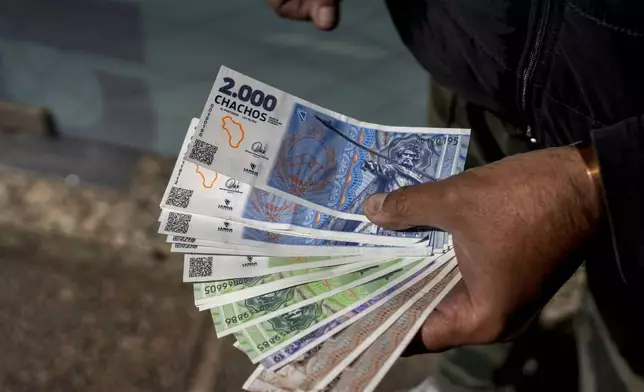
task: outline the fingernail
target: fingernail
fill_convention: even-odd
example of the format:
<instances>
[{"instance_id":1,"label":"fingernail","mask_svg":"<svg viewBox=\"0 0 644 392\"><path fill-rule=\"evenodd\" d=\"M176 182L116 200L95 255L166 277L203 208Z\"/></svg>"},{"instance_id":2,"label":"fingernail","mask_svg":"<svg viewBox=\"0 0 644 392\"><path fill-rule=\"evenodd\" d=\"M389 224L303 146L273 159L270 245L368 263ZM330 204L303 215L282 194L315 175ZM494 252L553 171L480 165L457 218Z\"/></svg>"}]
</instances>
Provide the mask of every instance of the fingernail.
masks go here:
<instances>
[{"instance_id":1,"label":"fingernail","mask_svg":"<svg viewBox=\"0 0 644 392\"><path fill-rule=\"evenodd\" d=\"M317 11L315 18L316 22L320 27L327 28L331 27L335 21L335 11L333 7L329 6L321 6Z\"/></svg>"},{"instance_id":2,"label":"fingernail","mask_svg":"<svg viewBox=\"0 0 644 392\"><path fill-rule=\"evenodd\" d=\"M375 214L379 213L383 205L387 195L386 193L379 193L370 196L365 203L365 212L371 214Z\"/></svg>"}]
</instances>

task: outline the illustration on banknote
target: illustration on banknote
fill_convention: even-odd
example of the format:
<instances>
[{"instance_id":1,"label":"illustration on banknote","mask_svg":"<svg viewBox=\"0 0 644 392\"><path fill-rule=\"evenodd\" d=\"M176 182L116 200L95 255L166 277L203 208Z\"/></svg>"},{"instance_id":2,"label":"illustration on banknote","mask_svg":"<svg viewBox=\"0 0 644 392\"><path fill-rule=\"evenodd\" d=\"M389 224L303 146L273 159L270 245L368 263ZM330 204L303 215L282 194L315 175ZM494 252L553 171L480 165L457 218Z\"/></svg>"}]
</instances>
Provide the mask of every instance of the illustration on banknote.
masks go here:
<instances>
[{"instance_id":1,"label":"illustration on banknote","mask_svg":"<svg viewBox=\"0 0 644 392\"><path fill-rule=\"evenodd\" d=\"M288 193L333 209L354 214L363 214L363 204L367 197L375 193L390 192L403 187L436 180L441 175L442 161L458 159L460 145L459 136L435 134L417 134L386 132L360 127L331 117L300 104L296 104L273 167L268 178L268 185ZM300 113L309 113L305 117Z\"/></svg>"},{"instance_id":2,"label":"illustration on banknote","mask_svg":"<svg viewBox=\"0 0 644 392\"><path fill-rule=\"evenodd\" d=\"M458 136L435 134L393 133L358 127L329 117L297 103L268 181L268 185L310 201L347 213L362 215L364 202L372 194L393 191L402 187L432 181L452 174L454 160L460 159L461 142ZM286 205L285 199L274 197L270 200L267 192L254 188L247 202L245 218L256 219L264 212L268 221L275 215L267 214L279 203L285 206L284 211L293 205L290 215L296 214L300 221L306 222L317 229L372 234L399 236L401 234L379 228L368 222L339 219L296 204ZM407 236L418 236L411 233Z\"/></svg>"},{"instance_id":3,"label":"illustration on banknote","mask_svg":"<svg viewBox=\"0 0 644 392\"><path fill-rule=\"evenodd\" d=\"M262 295L246 299L245 304L248 308L256 312L265 311L272 311L279 308L293 297L295 289L293 287L272 292Z\"/></svg>"},{"instance_id":4,"label":"illustration on banknote","mask_svg":"<svg viewBox=\"0 0 644 392\"><path fill-rule=\"evenodd\" d=\"M301 307L269 320L267 321L271 324L275 330L286 333L298 330L302 330L309 327L321 312L320 305L313 303L308 305Z\"/></svg>"}]
</instances>

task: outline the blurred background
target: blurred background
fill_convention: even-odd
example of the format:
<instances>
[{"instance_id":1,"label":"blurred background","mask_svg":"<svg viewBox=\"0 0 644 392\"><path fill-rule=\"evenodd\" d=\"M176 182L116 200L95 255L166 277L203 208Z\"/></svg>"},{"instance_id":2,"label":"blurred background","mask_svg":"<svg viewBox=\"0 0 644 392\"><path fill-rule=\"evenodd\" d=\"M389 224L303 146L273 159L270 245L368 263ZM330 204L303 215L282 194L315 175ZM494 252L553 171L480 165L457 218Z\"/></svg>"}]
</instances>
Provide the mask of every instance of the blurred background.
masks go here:
<instances>
[{"instance_id":1,"label":"blurred background","mask_svg":"<svg viewBox=\"0 0 644 392\"><path fill-rule=\"evenodd\" d=\"M158 204L190 119L199 115L221 64L325 107L368 122L415 126L427 125L429 78L401 43L382 1L354 0L343 2L341 27L331 33L318 32L312 25L281 20L262 1L132 0L3 0L0 4L0 391L237 391L254 368L243 355L235 351L228 340L216 341L210 317L195 310L190 286L181 284L181 258L171 254L163 236L157 234ZM383 391L401 390L412 386L433 372L433 356L401 359L379 389Z\"/></svg>"}]
</instances>

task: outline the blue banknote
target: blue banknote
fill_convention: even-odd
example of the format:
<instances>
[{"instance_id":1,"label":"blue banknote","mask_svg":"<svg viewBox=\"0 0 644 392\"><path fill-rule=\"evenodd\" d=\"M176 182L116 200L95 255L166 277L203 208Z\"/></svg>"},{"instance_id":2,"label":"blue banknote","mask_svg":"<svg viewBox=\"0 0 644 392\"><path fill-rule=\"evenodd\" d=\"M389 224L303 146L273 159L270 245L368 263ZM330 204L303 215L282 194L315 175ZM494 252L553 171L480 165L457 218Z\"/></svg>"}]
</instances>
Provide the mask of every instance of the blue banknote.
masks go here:
<instances>
[{"instance_id":1,"label":"blue banknote","mask_svg":"<svg viewBox=\"0 0 644 392\"><path fill-rule=\"evenodd\" d=\"M277 158L268 176L268 185L326 208L357 216L364 214L363 205L368 196L375 193L390 192L402 187L441 180L463 170L469 141L469 132L464 130L441 130L446 133L399 133L359 127L339 120L300 104L296 104ZM253 188L244 209L243 216L248 219L293 224L304 227L324 230L403 237L424 237L426 232L402 232L383 229L362 220L344 219L298 204L257 188Z\"/></svg>"}]
</instances>

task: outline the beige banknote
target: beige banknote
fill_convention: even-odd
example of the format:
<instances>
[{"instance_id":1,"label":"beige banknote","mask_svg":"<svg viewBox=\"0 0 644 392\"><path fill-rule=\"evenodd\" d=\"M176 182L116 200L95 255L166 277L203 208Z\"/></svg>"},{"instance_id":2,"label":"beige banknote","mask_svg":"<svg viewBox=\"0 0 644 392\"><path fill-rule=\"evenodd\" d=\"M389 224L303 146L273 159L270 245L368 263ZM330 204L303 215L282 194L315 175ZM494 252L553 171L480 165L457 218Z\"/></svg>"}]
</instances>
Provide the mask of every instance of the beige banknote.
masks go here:
<instances>
[{"instance_id":1,"label":"beige banknote","mask_svg":"<svg viewBox=\"0 0 644 392\"><path fill-rule=\"evenodd\" d=\"M445 283L444 279L449 279L450 273L456 266L456 259L430 274L418 283L389 301L376 310L342 332L326 341L319 353L308 362L306 368L306 379L298 386L302 390L320 390L331 382L399 318L418 301L432 291L433 286L444 287Z\"/></svg>"},{"instance_id":2,"label":"beige banknote","mask_svg":"<svg viewBox=\"0 0 644 392\"><path fill-rule=\"evenodd\" d=\"M271 371L264 368L261 372L255 372L247 382L247 385L253 385L253 378L260 380L276 380L275 385L290 391L300 390L304 391L325 389L355 359L402 315L422 298L427 298L428 293L437 293L431 288L438 286L438 293L442 291L453 276L451 272L456 266L455 260L434 271L406 290L392 298L378 308L349 327L298 358L289 364L275 371Z\"/></svg>"},{"instance_id":3,"label":"beige banknote","mask_svg":"<svg viewBox=\"0 0 644 392\"><path fill-rule=\"evenodd\" d=\"M456 268L440 283L418 301L406 312L348 367L341 374L333 383L333 391L373 391L420 328L425 320L442 299L460 279L460 272Z\"/></svg>"},{"instance_id":4,"label":"beige banknote","mask_svg":"<svg viewBox=\"0 0 644 392\"><path fill-rule=\"evenodd\" d=\"M262 365L259 365L257 369L250 376L243 386L243 389L252 392L286 392L290 389L284 389L276 385L280 380L280 376L271 372L266 372Z\"/></svg>"}]
</instances>

